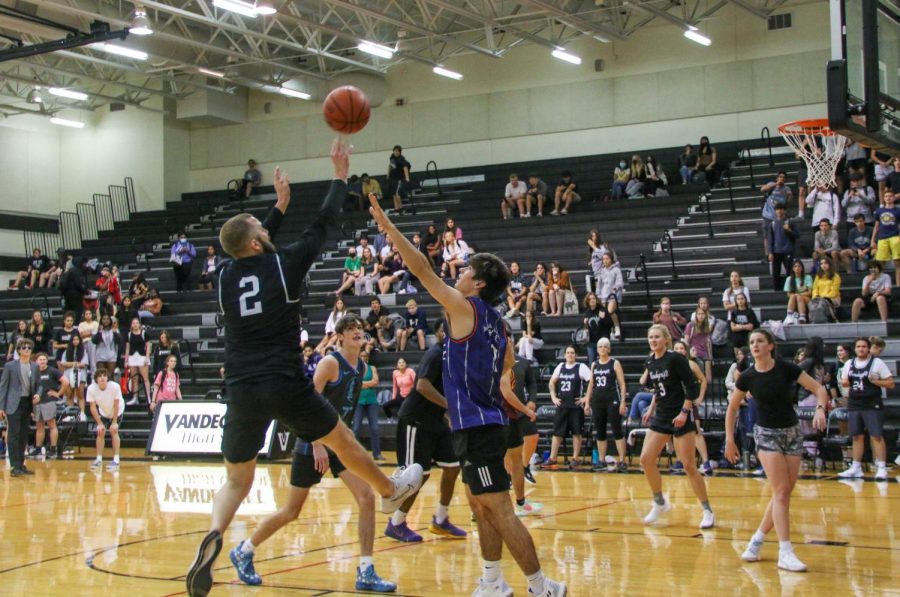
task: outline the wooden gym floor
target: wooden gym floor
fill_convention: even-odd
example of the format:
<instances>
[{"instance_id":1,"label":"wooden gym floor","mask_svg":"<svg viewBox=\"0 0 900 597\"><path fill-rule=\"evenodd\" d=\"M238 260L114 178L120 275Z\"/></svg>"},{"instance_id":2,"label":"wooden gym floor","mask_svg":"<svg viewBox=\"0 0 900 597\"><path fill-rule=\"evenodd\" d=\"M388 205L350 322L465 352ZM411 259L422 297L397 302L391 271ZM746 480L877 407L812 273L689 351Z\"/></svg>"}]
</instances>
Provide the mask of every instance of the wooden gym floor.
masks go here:
<instances>
[{"instance_id":1,"label":"wooden gym floor","mask_svg":"<svg viewBox=\"0 0 900 597\"><path fill-rule=\"evenodd\" d=\"M896 466L889 482L840 483L831 475L799 482L792 506L793 535L798 555L810 566L807 574L781 572L776 569L777 543L772 532L760 563L744 564L738 556L757 525L769 492L763 479L719 474L709 481L711 500L719 520L716 530L701 533L697 528L700 512L684 477L664 476L665 489L676 506L662 525L646 528L640 522L649 505L647 484L637 470L625 475L578 472L540 472L537 486L528 486L529 498L546 505L541 515L524 519L536 542L546 575L567 581L570 595L757 595L900 596L900 488ZM12 596L100 595L137 597L184 595L184 574L207 527L210 499L222 482L224 467L207 463L124 460L119 473L89 471L87 459L29 463L37 475L23 479L10 478L7 470L0 473L0 594ZM247 536L262 515L282 501L288 487L289 466L285 464L261 465L254 489L226 537L226 546L218 560L213 595L353 595L357 555L355 511L350 494L330 476L314 491L301 517L258 549L256 563L265 584L257 589L239 584L226 554L235 542ZM398 596L471 595L482 565L475 536L463 541L439 540L426 531L436 500L437 481L429 481L410 516L411 526L425 536L424 544L400 544L381 535L387 518L378 513L375 552L376 571L399 584ZM527 595L525 580L506 553L503 572L517 595ZM460 490L451 508L451 521L467 529L474 528Z\"/></svg>"}]
</instances>

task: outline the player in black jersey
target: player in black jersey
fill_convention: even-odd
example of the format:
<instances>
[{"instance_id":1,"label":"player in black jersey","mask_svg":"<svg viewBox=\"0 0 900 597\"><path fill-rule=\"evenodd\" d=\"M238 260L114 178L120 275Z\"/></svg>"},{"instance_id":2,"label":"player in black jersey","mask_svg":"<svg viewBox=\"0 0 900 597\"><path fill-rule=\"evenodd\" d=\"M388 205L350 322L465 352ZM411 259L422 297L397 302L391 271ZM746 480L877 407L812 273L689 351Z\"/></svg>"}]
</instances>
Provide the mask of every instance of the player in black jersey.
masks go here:
<instances>
[{"instance_id":1,"label":"player in black jersey","mask_svg":"<svg viewBox=\"0 0 900 597\"><path fill-rule=\"evenodd\" d=\"M513 392L520 401L533 411L537 410L537 384L538 378L537 369L530 359L517 355L512 370ZM511 421L511 425L517 425L523 438L522 455L523 477L531 484L537 483L534 476L537 466L532 470L531 462L536 452L539 436L537 425L527 417L520 417Z\"/></svg>"},{"instance_id":2,"label":"player in black jersey","mask_svg":"<svg viewBox=\"0 0 900 597\"><path fill-rule=\"evenodd\" d=\"M573 456L569 463L570 469L579 465L585 416L583 411L590 398L586 392L590 378L590 369L584 364L577 361L576 346L570 345L565 348L565 362L558 364L549 381L549 389L551 400L557 408L551 442L551 452L549 458L541 465L552 470L557 467L558 452L563 440L569 432L572 434Z\"/></svg>"},{"instance_id":3,"label":"player in black jersey","mask_svg":"<svg viewBox=\"0 0 900 597\"><path fill-rule=\"evenodd\" d=\"M611 344L608 338L602 338L596 343L598 358L591 365L591 378L587 393L591 399L585 406L585 415L591 415L599 458L598 471L608 471L606 462L607 448L607 422L611 426L619 460L615 469L621 472L627 471L625 437L621 419L627 412L627 395L624 373L621 363L610 356Z\"/></svg>"},{"instance_id":4,"label":"player in black jersey","mask_svg":"<svg viewBox=\"0 0 900 597\"><path fill-rule=\"evenodd\" d=\"M464 539L467 533L450 522L448 511L460 471L458 459L454 452L451 440L451 430L446 418L447 404L442 381L442 354L445 337L444 321L439 319L435 326L436 343L425 352L417 370L415 387L408 397L404 399L398 414L397 439L397 451L398 465L405 466L417 463L423 467L426 481L434 464L442 470L439 501L429 529L431 533L453 539ZM385 535L402 542L421 542L423 538L406 524L406 517L417 497L417 493L410 496L392 515L385 530Z\"/></svg>"},{"instance_id":5,"label":"player in black jersey","mask_svg":"<svg viewBox=\"0 0 900 597\"><path fill-rule=\"evenodd\" d=\"M795 554L791 545L789 515L790 497L797 480L804 451L803 436L794 407L795 397L794 381L817 397L817 403L813 426L823 432L826 426L826 409L828 394L825 388L792 362L776 358L776 346L774 336L766 330L753 330L750 336L750 350L755 362L737 378L735 389L731 396L725 422L726 438L725 457L734 464L739 460L740 454L734 439L736 422L741 403L749 393L757 403L758 418L753 430L758 456L773 491L761 523L741 557L746 562L758 562L766 534L774 527L779 539L778 568L797 572L806 571L806 566Z\"/></svg>"},{"instance_id":6,"label":"player in black jersey","mask_svg":"<svg viewBox=\"0 0 900 597\"><path fill-rule=\"evenodd\" d=\"M542 510L544 504L527 500L525 496L525 483L527 467L523 467L525 437L529 437L531 442L535 444L537 439L536 414L533 403L526 401L524 393L524 383L519 381L516 365L501 380L501 391L506 402L504 407L510 421L507 431L507 449L505 457L505 466L510 475L515 501L514 512L519 517L539 514ZM529 367L526 371L530 372L531 361L522 357L516 357L516 364L521 360ZM510 326L506 322L507 336L511 338L512 332ZM521 373L527 378L528 373Z\"/></svg>"},{"instance_id":7,"label":"player in black jersey","mask_svg":"<svg viewBox=\"0 0 900 597\"><path fill-rule=\"evenodd\" d=\"M357 570L356 589L389 592L396 591L396 584L382 579L375 572L372 559L375 524L374 494L368 484L345 468L336 455L319 442L310 443L298 438L294 450L291 471L291 486L287 503L276 512L262 520L250 538L242 542L229 553L241 581L251 585L262 585L262 579L254 570L253 557L255 549L280 529L298 518L312 487L320 482L324 474L330 469L334 476L341 479L354 496L359 508L359 521L360 561ZM339 348L319 362L313 378L314 386L336 410L345 424L351 421L358 402L366 367L359 354L364 343L363 322L356 314L348 314L336 323L335 332Z\"/></svg>"},{"instance_id":8,"label":"player in black jersey","mask_svg":"<svg viewBox=\"0 0 900 597\"><path fill-rule=\"evenodd\" d=\"M697 397L695 379L687 358L671 350L672 339L668 329L659 323L649 327L647 338L651 354L645 365L649 385L654 388L654 397L642 420L651 423L642 448L641 461L645 476L653 493L653 504L651 510L644 519L644 524L653 524L664 513L671 509L671 505L662 492L662 481L658 468L658 458L665 444L672 438L674 442L677 456L684 466L684 470L703 509L703 516L699 528L706 529L715 526L715 516L709 504L705 482L697 468L694 456L696 427L693 418L693 402Z\"/></svg>"},{"instance_id":9,"label":"player in black jersey","mask_svg":"<svg viewBox=\"0 0 900 597\"><path fill-rule=\"evenodd\" d=\"M386 477L339 417L334 408L315 389L304 373L299 342L300 296L303 279L321 251L329 227L334 225L346 192L346 180L349 167L349 148L338 138L330 150L335 175L321 209L297 242L278 248L272 243L290 201L289 178L276 168L274 179L277 201L263 224L249 214L234 215L222 227L219 237L223 249L233 258L223 261L217 269L219 301L225 324L225 378L227 407L223 431L222 448L228 479L214 499L210 531L203 539L185 581L189 597L206 597L212 586L212 566L222 547L222 535L253 484L257 454L264 444L266 430L275 418L306 442L320 442L335 452L343 464L383 497L382 511L391 512L422 484L422 467L410 466L393 478Z\"/></svg>"}]
</instances>

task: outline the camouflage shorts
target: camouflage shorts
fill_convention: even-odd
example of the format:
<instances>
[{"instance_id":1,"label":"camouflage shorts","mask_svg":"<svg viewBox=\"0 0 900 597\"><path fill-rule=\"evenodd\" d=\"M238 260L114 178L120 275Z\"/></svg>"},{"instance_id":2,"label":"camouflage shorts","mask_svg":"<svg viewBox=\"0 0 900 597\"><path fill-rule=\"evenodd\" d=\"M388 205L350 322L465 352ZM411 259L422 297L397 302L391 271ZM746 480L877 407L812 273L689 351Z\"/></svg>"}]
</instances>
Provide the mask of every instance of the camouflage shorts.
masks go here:
<instances>
[{"instance_id":1,"label":"camouflage shorts","mask_svg":"<svg viewBox=\"0 0 900 597\"><path fill-rule=\"evenodd\" d=\"M791 427L783 428L765 428L758 425L754 426L753 434L756 445L758 451L778 452L786 455L795 456L801 456L804 454L803 437L799 424Z\"/></svg>"}]
</instances>

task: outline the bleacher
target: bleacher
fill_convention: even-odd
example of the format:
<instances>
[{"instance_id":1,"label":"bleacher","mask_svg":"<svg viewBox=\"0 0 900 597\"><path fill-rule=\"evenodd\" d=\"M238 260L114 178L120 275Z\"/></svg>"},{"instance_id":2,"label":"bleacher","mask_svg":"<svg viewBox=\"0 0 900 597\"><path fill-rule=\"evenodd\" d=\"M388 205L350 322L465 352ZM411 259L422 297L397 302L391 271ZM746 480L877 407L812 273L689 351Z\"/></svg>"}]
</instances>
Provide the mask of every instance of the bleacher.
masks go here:
<instances>
[{"instance_id":1,"label":"bleacher","mask_svg":"<svg viewBox=\"0 0 900 597\"><path fill-rule=\"evenodd\" d=\"M621 310L623 339L613 344L613 355L623 362L630 391L634 395L647 351L645 332L661 297L670 296L674 309L688 316L700 295L709 295L714 316L724 317L720 299L729 272L737 269L752 292L753 304L761 321L784 318L785 293L773 290L759 230L761 196L756 188L784 169L793 183L798 164L792 153L775 146L770 164L769 151L757 141L717 145L720 162L732 162L731 174L722 187L708 192L705 185L679 185L676 165L680 147L639 152L657 157L669 176L671 197L605 202L618 154L452 169L423 181L422 189L415 197L415 213L394 218L403 232L421 231L429 222L442 226L446 216L454 217L473 249L497 253L507 261L518 260L529 275L538 261L557 261L568 269L581 301L589 268L586 238L595 227L616 252L629 282ZM249 200L235 200L224 191L186 194L164 210L137 213L83 246L82 253L121 265L123 287L134 272L144 272L150 285L159 289L165 304L162 316L148 322L153 338L164 328L183 343L184 365L182 391L185 398L200 399L215 398L221 385L219 372L224 352L214 290L174 293L174 276L167 258L172 235L184 230L201 253L207 244L217 244L218 228L231 216L244 210L262 219L275 200L272 189L263 187ZM499 204L509 172L539 174L553 191L560 170L572 170L584 200L568 216L501 220ZM337 288L348 242L364 231L374 236L375 227L366 214L352 210L343 216L340 228L331 231L322 256L311 272L303 306L311 339L319 339L334 299L327 294ZM896 306L889 324L876 321L787 327L780 354L791 355L813 334L824 337L831 355L835 344L861 336L880 335L889 341L882 357L895 375L900 357L900 340L892 340L900 326ZM549 435L552 408L546 383L573 331L582 325L581 314L541 320L546 345L539 351L542 448ZM19 318L27 318L33 308L43 309L56 326L62 314L56 292L22 292L0 294L0 325L10 333ZM297 237L321 202L328 181L292 184L293 200L276 242L283 245ZM730 349L719 348L714 363L714 380L709 389L707 430L722 430L725 398L722 380L731 361ZM121 432L125 444L144 445L151 417L141 408L129 408ZM389 387L391 370L399 356L416 368L422 353L416 349L398 353L376 353L370 362L380 369L383 388ZM900 421L900 390L890 392L887 413L888 445L893 455ZM842 297L846 308L857 295L863 274L843 274ZM349 307L366 316L371 297L343 296ZM425 294L412 295L433 321L438 311L435 301ZM383 306L396 313L410 296L382 295ZM802 226L801 255L811 255L812 234L808 226ZM392 447L393 427L384 419L381 432L388 450ZM514 330L520 329L520 320L511 320Z\"/></svg>"}]
</instances>

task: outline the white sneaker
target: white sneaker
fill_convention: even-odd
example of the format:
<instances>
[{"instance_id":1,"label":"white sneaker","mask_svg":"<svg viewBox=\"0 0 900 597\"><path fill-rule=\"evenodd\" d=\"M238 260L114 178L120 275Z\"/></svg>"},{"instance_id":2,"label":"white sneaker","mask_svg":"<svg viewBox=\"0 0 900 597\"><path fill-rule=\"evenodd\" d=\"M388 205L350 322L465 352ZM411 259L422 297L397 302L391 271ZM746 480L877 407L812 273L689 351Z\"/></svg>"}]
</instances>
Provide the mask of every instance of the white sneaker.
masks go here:
<instances>
[{"instance_id":1,"label":"white sneaker","mask_svg":"<svg viewBox=\"0 0 900 597\"><path fill-rule=\"evenodd\" d=\"M479 577L479 584L473 592L471 597L512 597L514 593L511 587L506 583L505 579L502 578L495 582L491 583L486 583Z\"/></svg>"},{"instance_id":2,"label":"white sneaker","mask_svg":"<svg viewBox=\"0 0 900 597\"><path fill-rule=\"evenodd\" d=\"M807 566L801 561L799 559L793 551L784 552L780 552L777 566L781 569L793 572L807 572Z\"/></svg>"},{"instance_id":3,"label":"white sneaker","mask_svg":"<svg viewBox=\"0 0 900 597\"><path fill-rule=\"evenodd\" d=\"M763 542L756 542L751 540L742 554L741 559L746 562L757 562L761 560L760 552L764 544Z\"/></svg>"},{"instance_id":4,"label":"white sneaker","mask_svg":"<svg viewBox=\"0 0 900 597\"><path fill-rule=\"evenodd\" d=\"M532 515L536 515L541 512L544 507L542 503L533 502L526 500L525 504L521 506L515 504L514 508L516 516L521 517Z\"/></svg>"},{"instance_id":5,"label":"white sneaker","mask_svg":"<svg viewBox=\"0 0 900 597\"><path fill-rule=\"evenodd\" d=\"M644 517L643 522L648 525L655 523L661 515L670 511L671 509L671 503L665 499L664 504L660 505L655 502L654 501L650 512Z\"/></svg>"},{"instance_id":6,"label":"white sneaker","mask_svg":"<svg viewBox=\"0 0 900 597\"><path fill-rule=\"evenodd\" d=\"M900 466L900 455L898 455L894 462L896 464L894 465Z\"/></svg>"},{"instance_id":7,"label":"white sneaker","mask_svg":"<svg viewBox=\"0 0 900 597\"><path fill-rule=\"evenodd\" d=\"M80 412L78 417L78 421L81 422L85 422L87 419L86 415L84 412Z\"/></svg>"},{"instance_id":8,"label":"white sneaker","mask_svg":"<svg viewBox=\"0 0 900 597\"><path fill-rule=\"evenodd\" d=\"M876 471L875 478L876 481L887 481L888 477L887 467L878 467Z\"/></svg>"},{"instance_id":9,"label":"white sneaker","mask_svg":"<svg viewBox=\"0 0 900 597\"><path fill-rule=\"evenodd\" d=\"M564 597L567 593L567 588L565 583L555 581L545 578L544 585L544 591L539 594L540 597ZM529 588L528 595L539 595L535 593Z\"/></svg>"},{"instance_id":10,"label":"white sneaker","mask_svg":"<svg viewBox=\"0 0 900 597\"><path fill-rule=\"evenodd\" d=\"M847 479L862 478L864 474L860 467L855 465L851 465L848 469L842 472L837 474L837 477Z\"/></svg>"},{"instance_id":11,"label":"white sneaker","mask_svg":"<svg viewBox=\"0 0 900 597\"><path fill-rule=\"evenodd\" d=\"M702 530L709 529L714 527L716 523L716 518L714 512L708 510L704 510L702 519L699 528Z\"/></svg>"},{"instance_id":12,"label":"white sneaker","mask_svg":"<svg viewBox=\"0 0 900 597\"><path fill-rule=\"evenodd\" d=\"M388 498L382 498L381 512L385 514L391 514L398 509L401 504L411 495L420 489L423 483L423 470L420 464L414 463L407 467L401 467L390 477L394 484L395 488L394 494Z\"/></svg>"}]
</instances>

